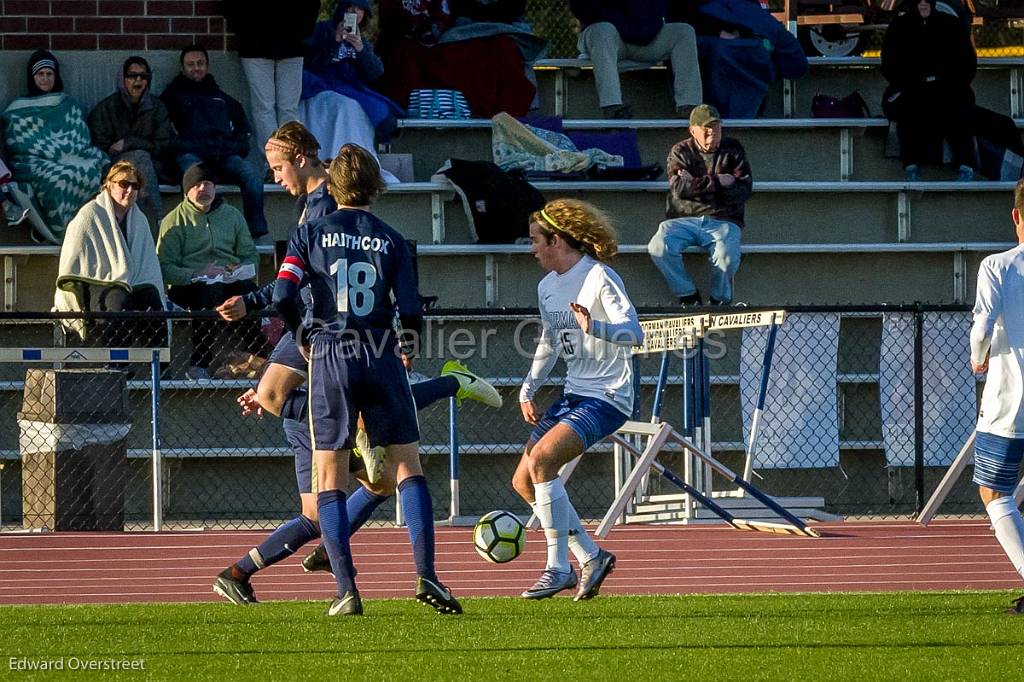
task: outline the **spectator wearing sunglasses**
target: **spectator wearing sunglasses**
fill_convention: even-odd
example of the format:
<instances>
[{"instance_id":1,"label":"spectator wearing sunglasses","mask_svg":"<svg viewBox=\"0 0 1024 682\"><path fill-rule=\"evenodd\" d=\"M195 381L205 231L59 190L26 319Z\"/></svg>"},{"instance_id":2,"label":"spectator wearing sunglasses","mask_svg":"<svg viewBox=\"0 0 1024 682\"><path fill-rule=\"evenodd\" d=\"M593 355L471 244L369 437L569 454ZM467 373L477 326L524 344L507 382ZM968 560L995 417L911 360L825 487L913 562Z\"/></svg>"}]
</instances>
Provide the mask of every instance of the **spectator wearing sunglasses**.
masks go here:
<instances>
[{"instance_id":1,"label":"spectator wearing sunglasses","mask_svg":"<svg viewBox=\"0 0 1024 682\"><path fill-rule=\"evenodd\" d=\"M152 235L146 218L136 204L140 192L145 189L146 180L132 163L123 160L114 163L107 172L100 193L80 209L67 226L59 260L55 306L58 311L90 311L109 312L159 310L165 306L164 282ZM130 320L69 320L64 323L87 343L103 347L146 346L164 343L161 326L148 321Z\"/></svg>"},{"instance_id":2,"label":"spectator wearing sunglasses","mask_svg":"<svg viewBox=\"0 0 1024 682\"><path fill-rule=\"evenodd\" d=\"M108 153L113 161L126 160L131 162L145 179L145 187L138 198L138 205L145 215L155 238L162 212L158 176L162 170L161 161L171 144L172 130L169 114L163 102L150 93L152 73L147 61L139 56L132 56L125 61L121 70L121 80L117 91L99 102L89 115L87 120L93 144Z\"/></svg>"}]
</instances>

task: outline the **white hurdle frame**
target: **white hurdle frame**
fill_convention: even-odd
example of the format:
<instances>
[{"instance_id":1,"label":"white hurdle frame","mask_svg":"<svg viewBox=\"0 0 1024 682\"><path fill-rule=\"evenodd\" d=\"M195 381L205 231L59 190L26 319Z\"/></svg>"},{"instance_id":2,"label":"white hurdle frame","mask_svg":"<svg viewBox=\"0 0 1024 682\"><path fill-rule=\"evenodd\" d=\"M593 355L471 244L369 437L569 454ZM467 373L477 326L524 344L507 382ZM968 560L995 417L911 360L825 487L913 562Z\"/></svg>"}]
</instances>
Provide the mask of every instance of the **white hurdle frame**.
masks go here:
<instances>
[{"instance_id":1,"label":"white hurdle frame","mask_svg":"<svg viewBox=\"0 0 1024 682\"><path fill-rule=\"evenodd\" d=\"M152 475L153 491L153 524L155 533L162 530L162 452L160 438L160 362L170 362L170 348L91 348L51 347L47 348L0 348L0 362L67 364L100 363L123 364L131 363L150 364L151 373Z\"/></svg>"}]
</instances>

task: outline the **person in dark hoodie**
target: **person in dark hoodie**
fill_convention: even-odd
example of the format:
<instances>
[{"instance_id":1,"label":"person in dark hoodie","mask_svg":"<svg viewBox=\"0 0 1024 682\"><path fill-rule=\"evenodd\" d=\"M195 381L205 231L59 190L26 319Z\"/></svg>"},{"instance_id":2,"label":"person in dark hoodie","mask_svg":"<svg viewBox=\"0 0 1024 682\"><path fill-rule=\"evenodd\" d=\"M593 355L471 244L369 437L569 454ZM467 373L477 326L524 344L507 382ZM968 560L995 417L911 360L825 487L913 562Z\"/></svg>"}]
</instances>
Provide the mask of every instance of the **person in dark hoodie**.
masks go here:
<instances>
[{"instance_id":1,"label":"person in dark hoodie","mask_svg":"<svg viewBox=\"0 0 1024 682\"><path fill-rule=\"evenodd\" d=\"M884 36L881 58L882 73L890 85L883 95L882 108L888 118L895 122L907 181L920 181L919 163L941 159L941 143L944 138L951 148L954 163L959 165L957 181L971 181L975 172L971 121L975 100L971 85L977 66L977 58L970 37L959 18L936 8L934 0L909 0L889 26Z\"/></svg>"},{"instance_id":2,"label":"person in dark hoodie","mask_svg":"<svg viewBox=\"0 0 1024 682\"><path fill-rule=\"evenodd\" d=\"M674 74L673 92L677 115L686 119L693 107L702 102L702 84L698 62L695 32L690 25L683 23L665 23L666 0L570 0L570 9L582 26L577 48L591 59L600 107L605 118L620 119L633 117L631 107L622 101L618 67L620 59L652 63L669 60Z\"/></svg>"},{"instance_id":3,"label":"person in dark hoodie","mask_svg":"<svg viewBox=\"0 0 1024 682\"><path fill-rule=\"evenodd\" d=\"M162 212L159 188L159 174L162 159L171 145L172 131L169 114L164 104L150 92L152 73L148 63L142 56L132 56L125 61L121 69L122 80L118 90L99 102L90 113L87 120L93 144L108 153L113 161L129 160L145 180L137 203L145 215L155 238Z\"/></svg>"},{"instance_id":4,"label":"person in dark hoodie","mask_svg":"<svg viewBox=\"0 0 1024 682\"><path fill-rule=\"evenodd\" d=\"M224 0L223 10L228 27L238 39L238 54L249 85L252 105L252 115L258 145L262 148L278 127L288 122L299 120L298 107L302 87L303 43L312 31L320 9L320 0L294 0L288 4L288 11L282 13L279 6L269 3L253 3L246 0Z\"/></svg>"},{"instance_id":5,"label":"person in dark hoodie","mask_svg":"<svg viewBox=\"0 0 1024 682\"><path fill-rule=\"evenodd\" d=\"M176 76L160 96L167 108L177 135L171 146L181 173L198 163L204 163L220 182L238 183L241 189L244 214L251 237L256 238L268 234L268 227L264 212L263 175L255 166L246 160L249 150L249 142L252 132L241 104L220 89L209 70L209 57L205 48L197 43L183 49L180 55L182 73Z\"/></svg>"}]
</instances>

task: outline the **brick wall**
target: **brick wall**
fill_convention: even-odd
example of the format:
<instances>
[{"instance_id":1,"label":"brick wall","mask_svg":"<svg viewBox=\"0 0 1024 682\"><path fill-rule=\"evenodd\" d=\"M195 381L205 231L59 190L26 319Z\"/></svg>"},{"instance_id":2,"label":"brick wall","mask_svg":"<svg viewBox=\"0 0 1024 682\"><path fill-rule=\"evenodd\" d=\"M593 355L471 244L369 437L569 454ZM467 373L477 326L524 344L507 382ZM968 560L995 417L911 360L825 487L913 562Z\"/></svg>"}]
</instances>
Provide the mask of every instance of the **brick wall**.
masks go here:
<instances>
[{"instance_id":1,"label":"brick wall","mask_svg":"<svg viewBox=\"0 0 1024 682\"><path fill-rule=\"evenodd\" d=\"M43 48L58 50L175 50L193 41L201 42L210 50L234 49L233 36L226 35L219 0L0 0L0 50L25 50Z\"/></svg>"}]
</instances>

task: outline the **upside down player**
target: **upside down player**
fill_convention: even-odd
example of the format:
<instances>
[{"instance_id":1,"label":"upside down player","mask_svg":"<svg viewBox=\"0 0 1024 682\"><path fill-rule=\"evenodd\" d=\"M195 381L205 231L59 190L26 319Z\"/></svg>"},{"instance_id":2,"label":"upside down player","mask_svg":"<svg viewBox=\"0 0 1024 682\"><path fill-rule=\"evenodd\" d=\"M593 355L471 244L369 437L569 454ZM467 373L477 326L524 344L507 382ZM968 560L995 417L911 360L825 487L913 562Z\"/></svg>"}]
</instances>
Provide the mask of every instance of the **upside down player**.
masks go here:
<instances>
[{"instance_id":1,"label":"upside down player","mask_svg":"<svg viewBox=\"0 0 1024 682\"><path fill-rule=\"evenodd\" d=\"M299 227L291 238L287 256L278 277L273 301L309 361L308 393L313 453L313 469L322 536L338 586L338 595L327 611L328 615L359 615L362 611L349 544L349 525L344 494L348 476L348 456L356 415L361 413L371 443L386 446L386 471L394 475L406 515L417 571L416 598L443 613L462 613L460 604L439 580L434 569L434 537L432 503L418 456L419 434L414 402L400 355L398 335L392 327L396 307L404 335L420 331L422 312L409 255L403 236L366 210L384 186L376 160L358 145L344 145L329 168L329 189L340 207L337 212ZM311 291L313 324L303 325L302 311L294 296L308 282Z\"/></svg>"},{"instance_id":2,"label":"upside down player","mask_svg":"<svg viewBox=\"0 0 1024 682\"><path fill-rule=\"evenodd\" d=\"M547 567L534 585L521 594L528 599L541 599L578 586L575 601L596 597L605 578L614 568L616 556L598 547L585 531L558 475L560 467L580 455L592 445L619 429L631 414L634 400L633 371L629 347L642 343L643 335L635 310L618 275L606 263L618 250L609 219L594 207L581 201L562 199L552 201L530 217L531 253L548 273L537 286L542 329L532 365L520 391L520 404L524 420L535 425L513 477L513 487L533 508L544 529L547 542ZM541 417L532 399L549 375L561 354L568 365L564 393ZM567 558L570 547L582 569L579 581Z\"/></svg>"},{"instance_id":3,"label":"upside down player","mask_svg":"<svg viewBox=\"0 0 1024 682\"><path fill-rule=\"evenodd\" d=\"M257 547L253 547L236 562L219 574L213 590L233 603L241 605L258 602L249 580L253 574L288 557L309 541L320 537L316 500L311 483L311 449L305 388L307 361L299 352L291 332L286 332L276 346L256 391L248 391L237 399L245 414L268 412L282 417L287 440L295 454L295 468L301 503L301 514L282 525ZM327 173L318 158L319 144L313 135L299 122L290 122L280 127L268 141L265 150L268 163L279 183L291 194L298 197L298 224L322 217L337 210L337 204L328 192ZM382 475L383 462L377 448L370 447L364 432L359 431L356 440L365 456L352 458L349 469L363 484L346 500L351 533L359 529L378 507L395 492L395 480ZM418 410L446 397L477 400L491 406L500 406L501 398L492 386L456 361L445 364L441 377L413 384L413 394ZM275 283L271 282L257 291L228 299L217 310L229 322L243 318L248 310L262 310L272 302ZM324 549L322 544L302 562L305 570L330 570Z\"/></svg>"},{"instance_id":4,"label":"upside down player","mask_svg":"<svg viewBox=\"0 0 1024 682\"><path fill-rule=\"evenodd\" d=\"M1014 207L1011 214L1018 244L1014 249L986 257L979 268L974 318L970 339L972 370L976 373L988 372L976 426L974 483L978 484L980 496L992 523L996 538L1018 573L1024 578L1024 522L1013 495L1024 450L1024 306L1024 181L1020 181L1014 191ZM1024 614L1024 595L1016 600L1006 613L1016 615Z\"/></svg>"}]
</instances>

